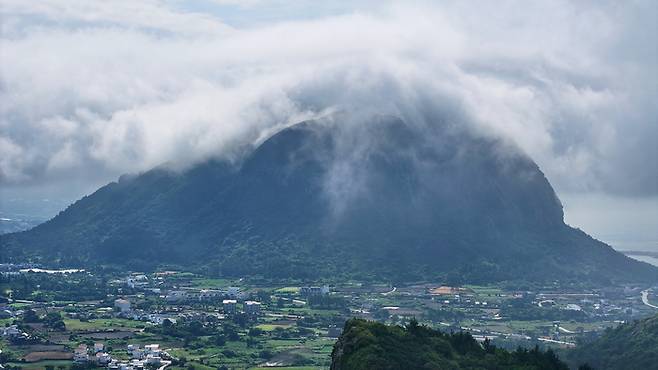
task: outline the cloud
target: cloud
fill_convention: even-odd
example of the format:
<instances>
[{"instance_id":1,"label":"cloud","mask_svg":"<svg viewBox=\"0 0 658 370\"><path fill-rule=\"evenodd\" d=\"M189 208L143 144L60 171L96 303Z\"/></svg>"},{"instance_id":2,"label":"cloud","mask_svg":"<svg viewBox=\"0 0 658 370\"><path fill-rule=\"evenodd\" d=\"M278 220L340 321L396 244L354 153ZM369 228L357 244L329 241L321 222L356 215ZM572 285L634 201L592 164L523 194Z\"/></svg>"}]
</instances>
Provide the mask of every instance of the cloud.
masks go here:
<instances>
[{"instance_id":1,"label":"cloud","mask_svg":"<svg viewBox=\"0 0 658 370\"><path fill-rule=\"evenodd\" d=\"M512 141L535 159L560 191L594 190L619 194L658 195L658 170L655 165L658 116L656 82L656 8L650 0L618 4L614 2L462 2L389 4L366 10L236 28L221 21L226 2L216 11L185 8L180 2L135 2L43 1L36 5L20 1L5 1L0 9L3 22L0 43L0 181L5 187L63 181L82 174L104 182L126 172L142 171L166 162L180 168L215 156L234 159L265 134L285 125L341 109L399 115L411 120L424 120L423 111L429 109ZM258 18L258 5L244 6Z\"/></svg>"}]
</instances>

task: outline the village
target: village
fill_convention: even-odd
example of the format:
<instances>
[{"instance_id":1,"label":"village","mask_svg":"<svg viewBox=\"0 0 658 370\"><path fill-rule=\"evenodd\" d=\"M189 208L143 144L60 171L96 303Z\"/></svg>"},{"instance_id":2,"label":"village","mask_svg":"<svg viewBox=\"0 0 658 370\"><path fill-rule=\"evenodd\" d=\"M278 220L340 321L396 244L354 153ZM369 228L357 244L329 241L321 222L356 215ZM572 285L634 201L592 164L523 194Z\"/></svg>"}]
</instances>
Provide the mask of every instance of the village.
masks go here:
<instances>
[{"instance_id":1,"label":"village","mask_svg":"<svg viewBox=\"0 0 658 370\"><path fill-rule=\"evenodd\" d=\"M597 337L605 328L655 313L658 287L624 286L605 288L574 286L552 286L511 289L504 284L484 286L469 285L449 286L439 283L400 284L364 282L277 282L240 279L218 279L183 271L104 273L78 270L46 270L33 266L0 266L3 294L0 303L0 366L7 368L37 369L42 368L177 369L243 369L269 367L308 369L325 369L329 367L331 350L346 320L355 317L403 325L413 318L426 325L446 331L468 331L479 341L488 340L499 347L537 346L559 349L570 348ZM36 287L31 291L23 290L28 283ZM81 287L95 285L87 294Z\"/></svg>"}]
</instances>

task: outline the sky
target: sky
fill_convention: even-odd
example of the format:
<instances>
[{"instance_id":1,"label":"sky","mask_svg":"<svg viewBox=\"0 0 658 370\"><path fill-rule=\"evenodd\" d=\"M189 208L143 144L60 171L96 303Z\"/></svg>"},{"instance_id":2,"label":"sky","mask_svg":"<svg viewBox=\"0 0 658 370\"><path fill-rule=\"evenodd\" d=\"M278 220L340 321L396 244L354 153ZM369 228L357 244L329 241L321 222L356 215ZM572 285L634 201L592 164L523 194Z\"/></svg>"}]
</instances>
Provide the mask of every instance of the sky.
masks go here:
<instances>
[{"instance_id":1,"label":"sky","mask_svg":"<svg viewBox=\"0 0 658 370\"><path fill-rule=\"evenodd\" d=\"M459 111L466 124L514 143L539 164L563 201L567 222L621 249L658 250L658 39L658 3L654 1L465 1L417 2L355 1L345 2L233 0L170 1L3 0L0 5L0 211L19 210L53 216L57 210L125 173L141 172L164 163L181 170L212 157L237 161L249 147L286 125L338 111L364 111L391 114L409 113L428 105L447 112ZM50 200L48 207L37 201Z\"/></svg>"}]
</instances>

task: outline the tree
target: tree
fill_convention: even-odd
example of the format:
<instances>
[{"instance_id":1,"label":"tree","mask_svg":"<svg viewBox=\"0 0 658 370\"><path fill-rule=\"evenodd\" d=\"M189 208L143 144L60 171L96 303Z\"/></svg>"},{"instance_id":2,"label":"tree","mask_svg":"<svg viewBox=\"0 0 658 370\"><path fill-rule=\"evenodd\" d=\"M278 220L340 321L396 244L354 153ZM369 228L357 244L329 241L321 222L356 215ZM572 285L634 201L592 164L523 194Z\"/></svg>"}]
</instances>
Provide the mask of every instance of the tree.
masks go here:
<instances>
[{"instance_id":1,"label":"tree","mask_svg":"<svg viewBox=\"0 0 658 370\"><path fill-rule=\"evenodd\" d=\"M163 328L165 328L167 329L172 327L173 326L173 322L169 319L167 318L163 320L162 324Z\"/></svg>"},{"instance_id":2,"label":"tree","mask_svg":"<svg viewBox=\"0 0 658 370\"><path fill-rule=\"evenodd\" d=\"M24 312L23 321L26 323L37 323L41 321L35 310L30 309Z\"/></svg>"},{"instance_id":3,"label":"tree","mask_svg":"<svg viewBox=\"0 0 658 370\"><path fill-rule=\"evenodd\" d=\"M459 272L455 271L451 271L453 272L448 273L446 277L446 284L452 287L458 287L462 285L463 283L463 278L462 276Z\"/></svg>"}]
</instances>

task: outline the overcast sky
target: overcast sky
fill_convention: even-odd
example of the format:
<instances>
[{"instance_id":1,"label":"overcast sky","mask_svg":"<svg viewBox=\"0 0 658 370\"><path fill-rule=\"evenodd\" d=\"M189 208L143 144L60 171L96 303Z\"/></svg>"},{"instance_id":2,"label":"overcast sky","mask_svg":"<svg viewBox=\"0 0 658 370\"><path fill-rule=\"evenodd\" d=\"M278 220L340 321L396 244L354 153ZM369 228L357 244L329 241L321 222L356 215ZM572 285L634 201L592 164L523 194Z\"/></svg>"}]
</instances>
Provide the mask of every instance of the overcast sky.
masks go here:
<instances>
[{"instance_id":1,"label":"overcast sky","mask_svg":"<svg viewBox=\"0 0 658 370\"><path fill-rule=\"evenodd\" d=\"M420 102L463 111L470 124L513 141L539 164L565 203L567 221L620 248L658 249L658 39L658 1L461 1L388 3L381 1L342 2L234 0L178 1L2 0L1 5L0 78L0 212L16 199L57 198L66 203L127 172L139 172L167 162L181 169L210 157L235 158L243 147L281 126L337 110L363 108L390 113L414 108Z\"/></svg>"}]
</instances>

